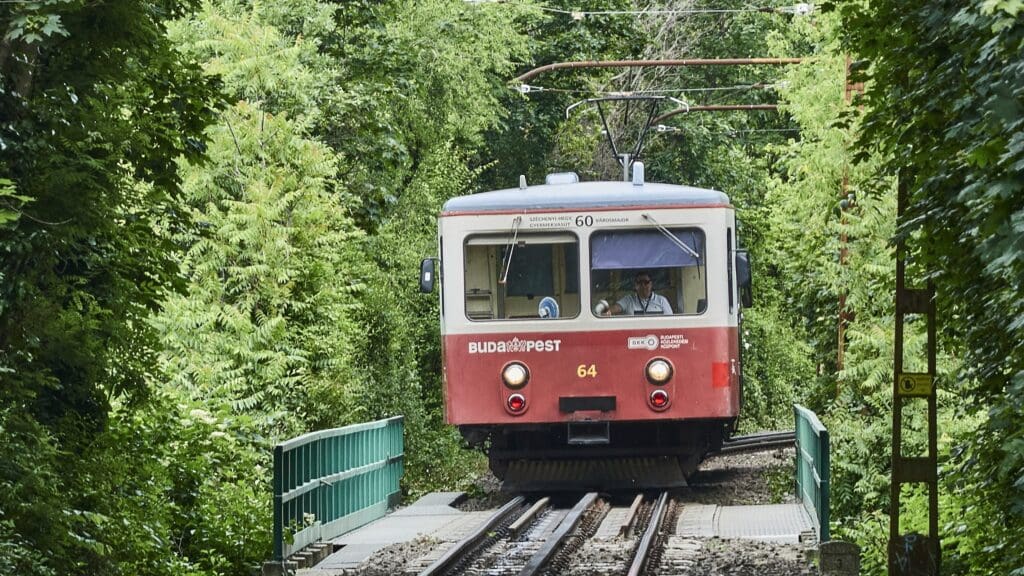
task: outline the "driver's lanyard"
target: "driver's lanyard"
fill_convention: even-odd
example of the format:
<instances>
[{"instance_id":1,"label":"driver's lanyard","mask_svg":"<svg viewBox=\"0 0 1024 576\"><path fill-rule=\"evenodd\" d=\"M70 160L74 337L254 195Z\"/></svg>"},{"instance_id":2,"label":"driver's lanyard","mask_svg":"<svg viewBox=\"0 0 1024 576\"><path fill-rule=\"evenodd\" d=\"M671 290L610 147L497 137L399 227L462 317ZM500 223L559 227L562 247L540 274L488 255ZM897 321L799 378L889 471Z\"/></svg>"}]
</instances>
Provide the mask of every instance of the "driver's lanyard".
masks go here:
<instances>
[{"instance_id":1,"label":"driver's lanyard","mask_svg":"<svg viewBox=\"0 0 1024 576\"><path fill-rule=\"evenodd\" d=\"M642 306L642 313L645 315L653 297L653 292L652 295L647 298L646 302L637 294L638 301Z\"/></svg>"}]
</instances>

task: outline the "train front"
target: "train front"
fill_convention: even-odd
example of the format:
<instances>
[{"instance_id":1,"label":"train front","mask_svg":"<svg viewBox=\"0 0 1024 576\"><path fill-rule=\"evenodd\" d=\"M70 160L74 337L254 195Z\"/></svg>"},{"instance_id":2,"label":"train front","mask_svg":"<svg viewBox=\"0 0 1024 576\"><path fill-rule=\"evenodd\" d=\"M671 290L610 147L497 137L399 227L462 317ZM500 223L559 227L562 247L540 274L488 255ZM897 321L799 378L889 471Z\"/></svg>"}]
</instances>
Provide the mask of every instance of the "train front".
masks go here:
<instances>
[{"instance_id":1,"label":"train front","mask_svg":"<svg viewBox=\"0 0 1024 576\"><path fill-rule=\"evenodd\" d=\"M708 452L716 448L735 424L741 401L739 334L740 290L750 275L745 253L736 250L734 212L725 195L715 191L660 184L595 182L546 185L476 194L448 201L439 220L442 288L441 303L446 417L470 443L488 451L491 468L509 490L666 488L680 486Z\"/></svg>"}]
</instances>

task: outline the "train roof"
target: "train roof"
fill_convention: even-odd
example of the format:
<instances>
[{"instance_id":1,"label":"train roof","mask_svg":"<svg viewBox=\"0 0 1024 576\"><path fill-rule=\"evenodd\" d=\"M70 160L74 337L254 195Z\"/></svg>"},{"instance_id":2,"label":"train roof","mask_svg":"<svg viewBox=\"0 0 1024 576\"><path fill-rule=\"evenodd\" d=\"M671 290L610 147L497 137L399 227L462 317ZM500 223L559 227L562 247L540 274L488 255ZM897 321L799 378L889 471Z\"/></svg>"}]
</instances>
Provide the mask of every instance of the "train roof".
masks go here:
<instances>
[{"instance_id":1,"label":"train roof","mask_svg":"<svg viewBox=\"0 0 1024 576\"><path fill-rule=\"evenodd\" d=\"M636 186L629 182L600 181L565 184L548 184L484 192L450 199L443 206L442 215L451 215L467 213L521 211L550 211L579 209L675 206L729 206L729 197L720 191L671 184L651 183Z\"/></svg>"}]
</instances>

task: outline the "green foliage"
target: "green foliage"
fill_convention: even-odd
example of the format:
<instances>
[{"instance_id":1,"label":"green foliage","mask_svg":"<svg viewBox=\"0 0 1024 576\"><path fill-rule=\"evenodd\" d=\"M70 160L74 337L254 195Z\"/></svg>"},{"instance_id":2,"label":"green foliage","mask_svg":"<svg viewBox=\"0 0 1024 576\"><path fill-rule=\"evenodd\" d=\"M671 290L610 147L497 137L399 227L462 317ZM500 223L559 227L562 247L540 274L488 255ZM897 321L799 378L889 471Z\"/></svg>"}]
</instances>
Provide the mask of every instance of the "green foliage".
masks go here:
<instances>
[{"instance_id":1,"label":"green foliage","mask_svg":"<svg viewBox=\"0 0 1024 576\"><path fill-rule=\"evenodd\" d=\"M940 504L945 554L943 568L959 574L1010 573L1016 569L1013 532L1020 526L1010 485L1015 477L1012 416L993 428L991 416L1015 401L1009 381L1019 369L1018 338L1005 314L1020 307L1020 290L1004 281L1017 260L990 248L1010 249L979 231L997 221L1012 222L1013 202L1004 202L995 216L974 199L969 182L1004 178L990 175L1013 165L971 161L969 134L976 133L979 149L1004 144L1000 160L1012 160L1009 133L1016 124L996 115L975 115L986 105L969 104L977 87L999 84L959 67L957 54L969 58L1003 44L1007 19L996 14L983 26L968 8L939 8L937 4L873 3L871 7L851 2L817 19L816 26L774 40L776 53L786 54L795 42L817 46L823 54L793 70L784 91L787 109L801 125L801 140L777 150L779 175L771 189L771 265L793 289L786 299L803 313L822 374L814 397L833 438L833 511L837 535L861 543L865 570L874 573L884 570L887 540L890 473L888 459L878 457L890 451L894 274L892 246L885 240L896 235L895 176L899 167L913 167L916 185L902 233L922 248L913 254L912 273L933 270L942 305L939 374L946 386L959 371L961 383L951 392L939 391ZM842 104L842 51L836 30L848 35L850 44L873 61L864 109L845 109ZM833 370L835 307L840 293L850 314L843 370ZM902 530L926 530L927 502L923 491L903 495ZM925 336L922 321L911 321L903 339L908 370L923 370ZM923 410L904 413L904 453L922 453L926 441ZM964 392L974 396L976 409L962 400ZM945 25L955 20L958 32L950 36ZM985 389L984 374L1001 388ZM1003 446L997 455L985 450L991 446ZM858 162L847 162L857 147ZM991 94L987 105L999 107ZM832 376L839 384L831 392Z\"/></svg>"},{"instance_id":2,"label":"green foliage","mask_svg":"<svg viewBox=\"0 0 1024 576\"><path fill-rule=\"evenodd\" d=\"M203 409L184 404L168 405L163 408L170 416L164 427L171 432L156 440L162 451L156 461L167 467L167 473L172 483L169 495L175 503L172 534L180 555L205 574L228 575L243 574L270 556L271 507L267 503L271 447L261 435L256 421L242 416L218 417ZM155 424L148 422L144 425L148 429Z\"/></svg>"},{"instance_id":3,"label":"green foliage","mask_svg":"<svg viewBox=\"0 0 1024 576\"><path fill-rule=\"evenodd\" d=\"M780 88L784 109L800 127L800 138L772 149L777 175L769 185L767 227L771 231L767 246L767 264L776 275L786 308L801 314L819 376L810 395L813 409L821 409L825 403L812 398L833 396L837 352L836 335L840 294L847 295L859 271L839 262L840 249L846 248L848 256L857 252L849 243L858 239L849 233L851 219L860 217L860 210L840 212L845 177L847 184L846 193L855 199L859 180L865 173L852 173L847 161L848 129L837 124L836 119L844 112L843 91L843 61L830 47L836 42L826 36L831 29L827 21L819 18L816 22L796 21L788 35L774 34L770 42L774 55L790 54L797 45L809 43L819 46L820 53L811 61L788 69L784 75L786 86ZM885 245L886 232L883 228L881 244ZM864 238L869 242L879 240L869 235ZM790 286L801 286L800 290L790 290Z\"/></svg>"},{"instance_id":4,"label":"green foliage","mask_svg":"<svg viewBox=\"0 0 1024 576\"><path fill-rule=\"evenodd\" d=\"M742 429L751 431L791 429L793 425L793 403L806 402L807 386L814 380L814 369L811 351L799 332L776 304L759 293L757 307L744 312L743 339L743 371L744 381L742 415Z\"/></svg>"},{"instance_id":5,"label":"green foliage","mask_svg":"<svg viewBox=\"0 0 1024 576\"><path fill-rule=\"evenodd\" d=\"M416 280L421 257L436 254L436 216L445 200L463 192L473 177L459 151L446 144L429 153L409 188L396 205L394 213L381 227L369 244L378 270L368 288L361 324L367 328L368 342L364 363L370 370L369 383L362 396L363 404L374 418L403 413L406 417L406 490L413 493L435 489L465 486L473 477L465 472L479 456L461 449L458 432L443 424L442 415L440 340L438 336L439 307L436 295L419 294Z\"/></svg>"},{"instance_id":6,"label":"green foliage","mask_svg":"<svg viewBox=\"0 0 1024 576\"><path fill-rule=\"evenodd\" d=\"M513 58L526 56L526 38L514 24L516 17L529 14L529 6L475 7L453 2L404 0L395 3L394 18L386 22L379 41L387 47L388 62L371 77L379 82L383 73L389 82L404 87L401 96L390 103L393 115L403 119L404 129L429 151L449 139L461 145L480 145L483 130L494 126L503 113L496 94L502 88L498 81L513 70ZM429 69L429 76L416 71Z\"/></svg>"},{"instance_id":7,"label":"green foliage","mask_svg":"<svg viewBox=\"0 0 1024 576\"><path fill-rule=\"evenodd\" d=\"M132 0L103 3L53 0L4 4L0 14L0 160L4 181L0 188L0 373L3 383L0 399L4 458L0 560L3 572L30 574L115 574L121 557L145 557L153 547L131 536L114 548L115 535L132 531L117 526L135 497L98 499L86 479L114 479L114 472L92 466L92 458L120 454L107 445L108 453L96 452L110 429L109 409L112 399L140 405L149 393L145 378L152 372L154 338L146 323L174 269L173 259L151 228L177 190L176 156L195 156L202 144L197 140L210 117L211 87L164 36L163 21L189 7L185 2Z\"/></svg>"},{"instance_id":8,"label":"green foliage","mask_svg":"<svg viewBox=\"0 0 1024 576\"><path fill-rule=\"evenodd\" d=\"M535 13L527 2L492 6L442 0L411 1L399 0L381 3L350 3L339 12L338 36L325 46L326 52L344 64L336 83L345 88L345 97L331 104L329 120L316 129L341 155L340 172L346 175L347 187L362 201L357 217L361 227L371 232L389 216L393 207L415 177L428 154L450 142L461 149L471 149L481 144L484 130L497 126L505 111L499 98L516 61L527 58L527 38L522 29Z\"/></svg>"},{"instance_id":9,"label":"green foliage","mask_svg":"<svg viewBox=\"0 0 1024 576\"><path fill-rule=\"evenodd\" d=\"M188 285L183 296L170 295L157 325L164 340L163 364L175 392L216 406L217 414L248 413L272 436L404 413L409 440L406 484L416 491L464 478L464 462L476 456L460 451L455 433L441 424L437 303L414 291L419 259L435 250L434 220L443 200L465 191L471 181L461 147L478 146L483 132L501 118L498 95L515 56L527 54L519 22L532 19L530 7L491 7L439 1L336 5L303 0L279 5L208 1L195 16L176 22L171 34L187 54L204 62L204 71L220 76L229 98L240 101L210 131L209 161L185 166L184 209L197 225L183 228L171 221L164 223L169 238L186 250L182 263ZM351 213L368 236L352 227Z\"/></svg>"},{"instance_id":10,"label":"green foliage","mask_svg":"<svg viewBox=\"0 0 1024 576\"><path fill-rule=\"evenodd\" d=\"M249 101L272 113L286 112L301 121L308 122L322 114L321 107L340 93L340 87L333 82L337 73L336 67L322 53L322 43L335 31L332 18L334 9L326 4L311 1L250 4L246 1L203 2L202 9L190 17L176 21L170 25L170 36L182 51L201 62L205 73L218 78L226 95L233 100Z\"/></svg>"},{"instance_id":11,"label":"green foliage","mask_svg":"<svg viewBox=\"0 0 1024 576\"><path fill-rule=\"evenodd\" d=\"M69 528L60 516L48 513L51 506L60 510L61 502L58 473L55 467L58 455L46 430L13 406L3 403L0 407L0 566L4 573L43 576L55 575L54 560L61 557L66 544L58 536Z\"/></svg>"},{"instance_id":12,"label":"green foliage","mask_svg":"<svg viewBox=\"0 0 1024 576\"><path fill-rule=\"evenodd\" d=\"M800 313L819 374L806 398L830 430L831 447L831 507L835 536L855 541L862 546L864 567L869 574L884 566L888 524L889 478L889 450L891 434L894 265L889 239L895 232L895 199L893 194L871 195L864 191L892 181L876 181L879 161L876 155L856 165L850 161L853 137L859 125L859 114L844 101L844 63L835 34L838 19L825 15L790 32L792 36L772 38L773 51L784 54L793 49L794 43L809 43L819 47L820 54L787 72L783 95L785 107L801 128L800 139L774 149L777 176L773 179L768 198L770 230L767 240L769 264L786 290L785 307ZM837 330L841 297L847 320L842 368L838 365ZM921 353L925 340L912 329L907 329L908 357Z\"/></svg>"},{"instance_id":13,"label":"green foliage","mask_svg":"<svg viewBox=\"0 0 1024 576\"><path fill-rule=\"evenodd\" d=\"M71 524L87 553L79 555L80 570L88 574L215 575L242 574L268 556L270 547L268 530L270 510L265 501L265 477L270 447L260 440L252 423L243 419L221 420L202 409L176 405L161 394L143 410L114 409L108 431L98 438L86 455L89 463L68 487L92 504L88 510L72 511Z\"/></svg>"},{"instance_id":14,"label":"green foliage","mask_svg":"<svg viewBox=\"0 0 1024 576\"><path fill-rule=\"evenodd\" d=\"M956 438L961 444L943 475L948 487L960 491L957 548L948 551L946 564L963 573L1024 574L1024 545L1018 535L1024 530L1024 487L1020 480L1024 465L1024 424L1019 407L1024 399L1024 358L1020 345L1024 335L1024 187L1024 139L1020 138L1024 112L1020 95L1024 85L1024 63L1019 55L1024 29L1019 2L886 2L839 4L848 45L871 62L861 150L881 150L887 154L883 170L891 176L906 168L911 198L900 232L922 247L914 262L936 282L946 345L963 360L955 389L966 401L959 403L960 419L985 420L983 425Z\"/></svg>"},{"instance_id":15,"label":"green foliage","mask_svg":"<svg viewBox=\"0 0 1024 576\"><path fill-rule=\"evenodd\" d=\"M613 60L629 58L641 49L643 42L634 16L614 15L576 19L567 13L547 14L542 18L528 20L523 24L530 33L529 58L517 63L515 74L509 74L501 98L505 114L505 121L489 130L484 149L471 160L483 168L480 185L485 189L499 189L516 185L520 174L527 175L530 182L542 181L549 171L570 170L585 176L594 173L588 166L593 162L595 151L606 145L598 130L580 129L585 124L577 112L567 119L565 109L614 76L617 71L596 69L550 73L535 77L528 84L558 90L545 92L532 92L525 97L516 91L511 77L537 67L558 62L588 60ZM587 10L629 10L635 4L625 0L597 0L588 2ZM566 11L579 10L579 4L563 0L544 2L547 8Z\"/></svg>"},{"instance_id":16,"label":"green foliage","mask_svg":"<svg viewBox=\"0 0 1024 576\"><path fill-rule=\"evenodd\" d=\"M72 461L66 452L59 452L45 430L22 413L6 408L0 411L0 485L0 566L4 573L49 576L60 574L143 574L157 576L208 576L243 573L269 554L268 515L263 493L269 449L256 435L248 422L218 420L202 410L172 405L159 395L141 409L114 408L106 428Z\"/></svg>"},{"instance_id":17,"label":"green foliage","mask_svg":"<svg viewBox=\"0 0 1024 576\"><path fill-rule=\"evenodd\" d=\"M174 267L148 225L176 184L173 156L195 153L194 138L209 116L205 106L208 87L163 37L159 11L173 12L174 6L135 2L86 7L72 2L24 3L8 9L0 23L5 33L0 67L4 72L0 102L6 122L0 130L0 160L17 193L16 197L6 185L3 198L9 211L14 199L21 217L0 229L4 282L0 298L0 344L15 370L10 383L20 382L37 396L37 413L48 422L82 417L101 425L104 393L143 392L143 369L131 361L110 369L114 350L132 358L145 357L151 339L142 321L157 300L158 284ZM66 33L34 38L22 33L23 19L58 17ZM152 183L141 195L136 181ZM91 58L82 58L83 45L93 51ZM54 385L65 388L60 394L52 394Z\"/></svg>"},{"instance_id":18,"label":"green foliage","mask_svg":"<svg viewBox=\"0 0 1024 576\"><path fill-rule=\"evenodd\" d=\"M0 178L0 226L7 225L17 220L20 214L20 208L22 204L31 200L31 197L16 194L16 190L12 181L4 178Z\"/></svg>"},{"instance_id":19,"label":"green foliage","mask_svg":"<svg viewBox=\"0 0 1024 576\"><path fill-rule=\"evenodd\" d=\"M300 135L301 126L284 116L273 116L254 106L242 103L222 113L219 125L209 129L208 163L184 167L183 204L195 226L172 233L172 240L186 250L180 265L188 283L185 293L168 295L162 315L154 321L163 340L162 364L171 384L188 398L231 407L235 412L261 414L261 418L285 426L284 435L304 431L303 419L310 417L309 397L312 391L360 381L349 360L360 347L360 329L353 320L365 271L360 265L362 234L355 230L330 187L335 175L333 156L327 148ZM344 406L332 406L335 422L347 420Z\"/></svg>"}]
</instances>

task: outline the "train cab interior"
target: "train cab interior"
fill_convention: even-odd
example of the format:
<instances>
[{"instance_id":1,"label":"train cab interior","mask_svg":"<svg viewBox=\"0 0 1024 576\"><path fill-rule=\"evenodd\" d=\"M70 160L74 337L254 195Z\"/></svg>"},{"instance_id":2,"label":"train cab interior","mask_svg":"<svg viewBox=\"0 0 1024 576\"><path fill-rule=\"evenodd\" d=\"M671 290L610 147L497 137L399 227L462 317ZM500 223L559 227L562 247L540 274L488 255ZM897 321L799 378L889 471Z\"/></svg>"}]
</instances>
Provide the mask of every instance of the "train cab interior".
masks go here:
<instances>
[{"instance_id":1,"label":"train cab interior","mask_svg":"<svg viewBox=\"0 0 1024 576\"><path fill-rule=\"evenodd\" d=\"M702 314L707 306L707 280L703 231L695 228L665 230L647 229L595 231L590 237L590 275L580 273L579 238L574 234L563 232L515 234L513 239L506 235L476 235L468 237L464 245L465 269L465 308L467 317L474 321L502 319L578 318L581 310L580 282L590 280L590 310L603 300L612 304L634 290L633 279L640 269L651 275L655 292L667 298L675 315Z\"/></svg>"},{"instance_id":2,"label":"train cab interior","mask_svg":"<svg viewBox=\"0 0 1024 576\"><path fill-rule=\"evenodd\" d=\"M654 292L668 299L673 315L691 315L703 313L707 307L707 277L703 231L695 228L674 229L612 230L595 232L590 239L591 308L599 310L599 302L611 304L634 292L634 278L642 271L651 277Z\"/></svg>"},{"instance_id":3,"label":"train cab interior","mask_svg":"<svg viewBox=\"0 0 1024 576\"><path fill-rule=\"evenodd\" d=\"M570 318L580 315L579 239L574 235L567 233L516 234L514 242L506 235L497 236L483 235L468 237L465 246L465 292L466 314L470 320L514 319L547 317L552 318Z\"/></svg>"},{"instance_id":4,"label":"train cab interior","mask_svg":"<svg viewBox=\"0 0 1024 576\"><path fill-rule=\"evenodd\" d=\"M666 298L670 304L674 315L691 315L704 313L707 306L704 278L705 272L702 266L685 268L641 269L652 277L654 292ZM596 309L601 301L612 304L634 291L634 279L639 269L621 269L617 270L592 270L592 309Z\"/></svg>"}]
</instances>

